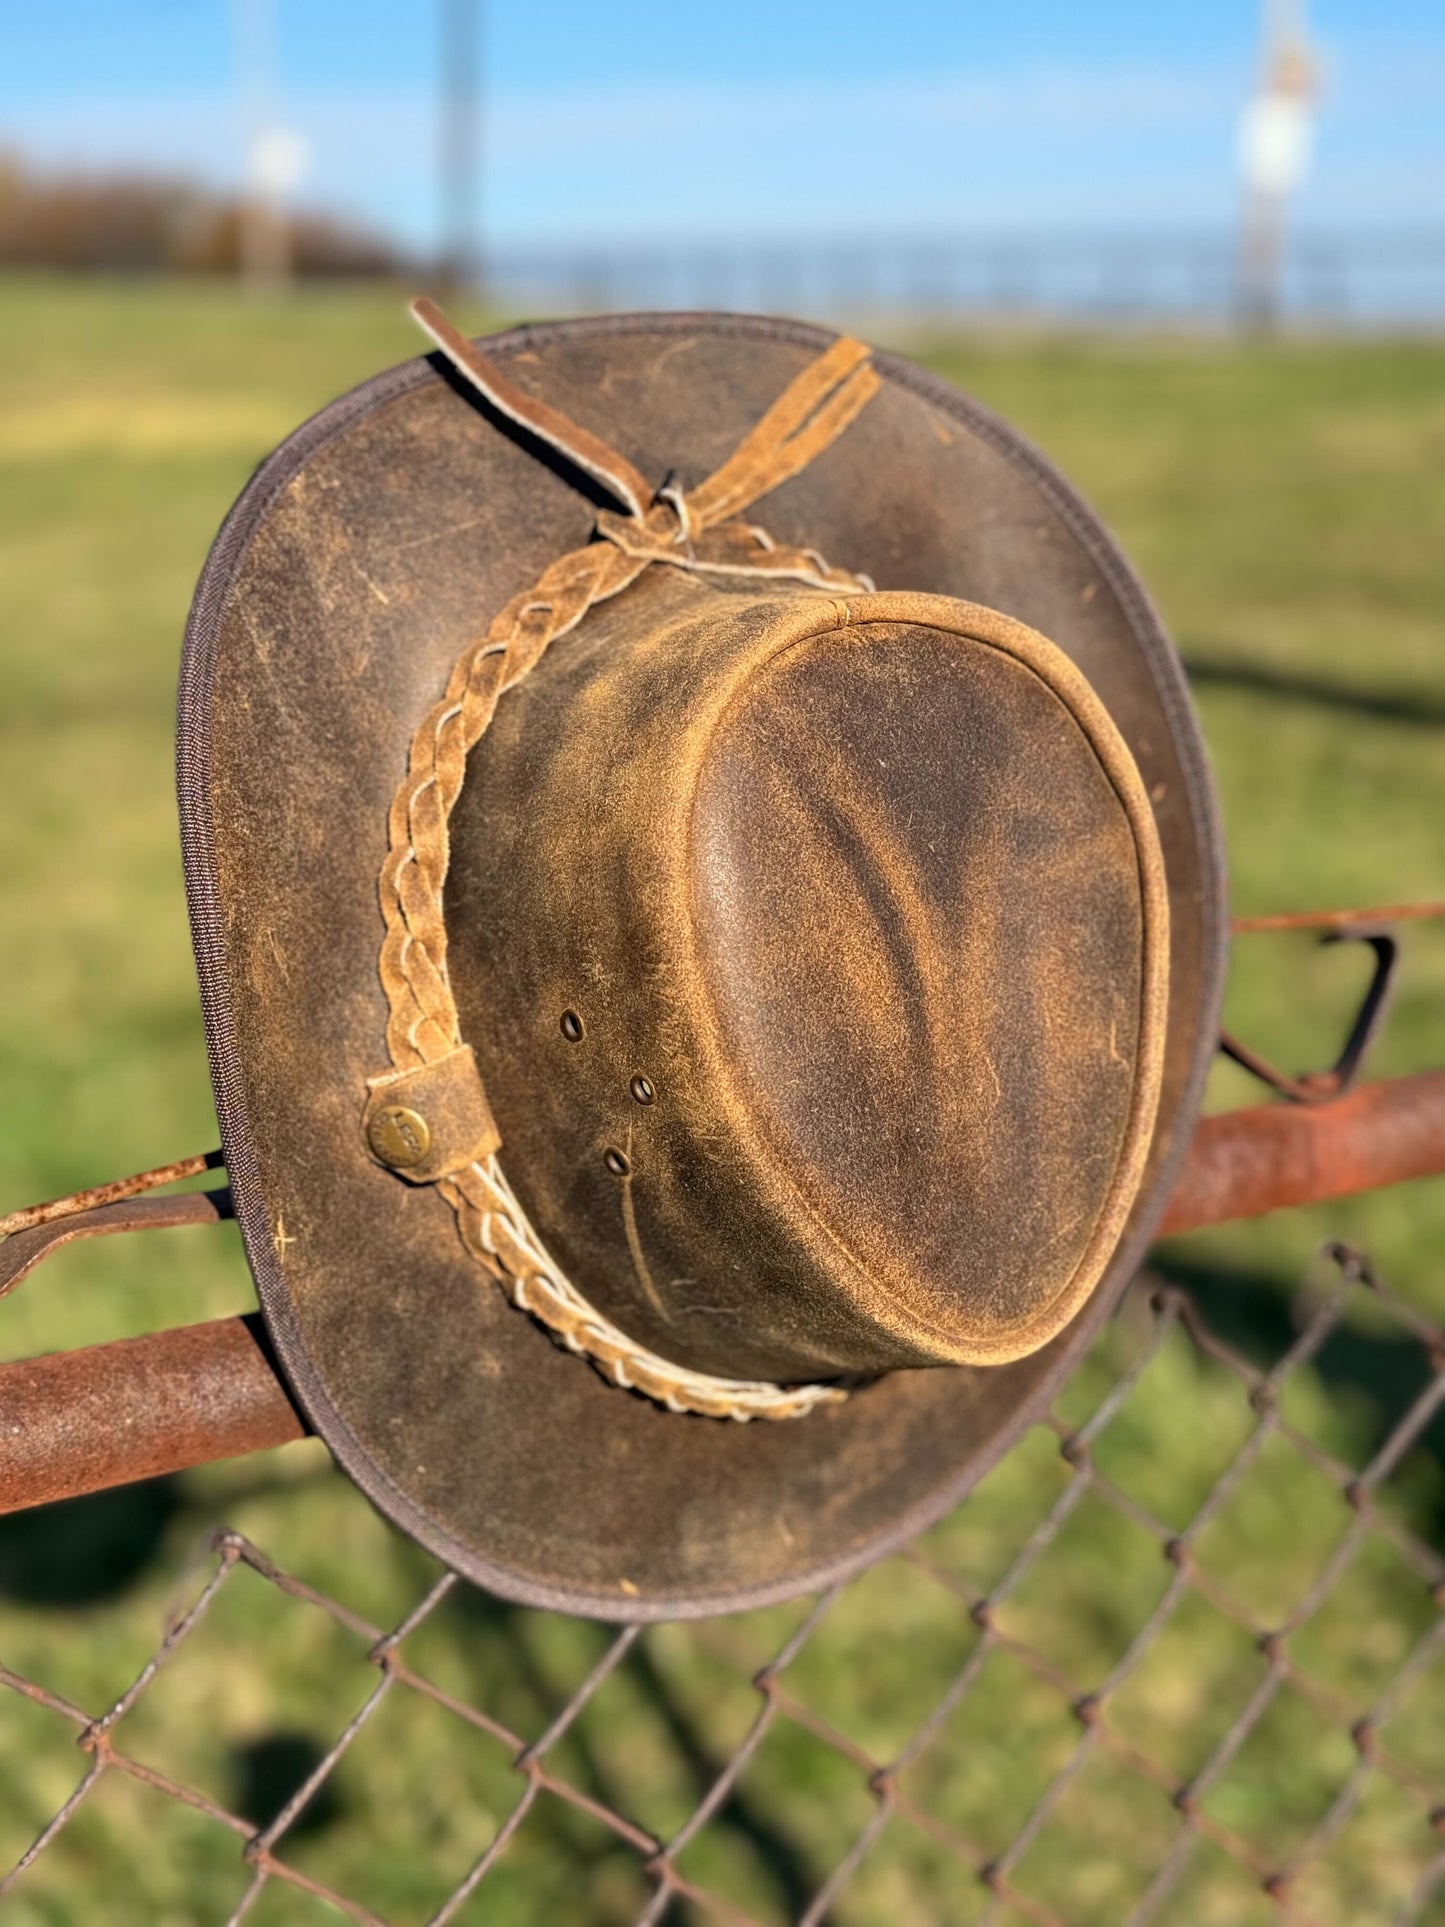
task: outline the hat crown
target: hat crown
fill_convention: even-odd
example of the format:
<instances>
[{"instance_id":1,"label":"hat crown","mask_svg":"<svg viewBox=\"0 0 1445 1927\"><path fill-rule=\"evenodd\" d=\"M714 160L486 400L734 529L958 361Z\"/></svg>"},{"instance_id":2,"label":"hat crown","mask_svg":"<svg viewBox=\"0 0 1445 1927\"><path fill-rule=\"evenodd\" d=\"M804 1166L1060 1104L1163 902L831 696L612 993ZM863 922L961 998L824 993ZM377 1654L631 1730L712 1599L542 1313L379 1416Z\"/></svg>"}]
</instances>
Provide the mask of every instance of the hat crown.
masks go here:
<instances>
[{"instance_id":1,"label":"hat crown","mask_svg":"<svg viewBox=\"0 0 1445 1927\"><path fill-rule=\"evenodd\" d=\"M503 703L471 762L450 826L449 961L463 1036L475 1047L500 1129L508 1180L547 1253L606 1318L654 1353L699 1372L785 1380L1017 1356L1051 1337L1098 1281L1137 1187L1157 1090L1165 912L1151 817L1129 755L1077 672L1033 631L948 598L769 593L659 572L560 640Z\"/></svg>"}]
</instances>

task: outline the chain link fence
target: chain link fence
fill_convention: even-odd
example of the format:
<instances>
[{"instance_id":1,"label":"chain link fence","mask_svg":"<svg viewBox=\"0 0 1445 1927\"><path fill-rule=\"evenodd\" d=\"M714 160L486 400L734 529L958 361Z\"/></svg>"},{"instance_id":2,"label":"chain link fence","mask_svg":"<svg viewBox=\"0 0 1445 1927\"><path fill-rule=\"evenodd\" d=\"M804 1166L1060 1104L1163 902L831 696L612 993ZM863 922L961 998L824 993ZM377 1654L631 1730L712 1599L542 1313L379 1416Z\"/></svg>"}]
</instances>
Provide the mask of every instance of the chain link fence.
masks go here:
<instances>
[{"instance_id":1,"label":"chain link fence","mask_svg":"<svg viewBox=\"0 0 1445 1927\"><path fill-rule=\"evenodd\" d=\"M233 1856L229 1921L466 1921L977 1922L996 1927L1279 1921L1333 1925L1445 1920L1445 1562L1435 1547L1445 1509L1445 1335L1348 1248L1332 1245L1293 1295L1141 1279L1055 1407L951 1518L869 1574L790 1609L616 1631L500 1605L442 1572L398 1622L383 1626L233 1531L221 1530L152 1655L109 1706L77 1705L49 1682L0 1665L0 1733L12 1710L39 1755L60 1736L81 1749L76 1784L0 1882L0 1918L73 1919L56 1895L87 1866L86 1815L123 1779L149 1797L130 1837L136 1864L163 1853L182 1868L194 1833ZM245 1715L207 1692L209 1627L243 1643L258 1603L228 1618L228 1602L255 1588L327 1674L331 1727L292 1759L285 1798L242 1809L218 1781L207 1745ZM346 1847L346 1834L385 1824L416 1881L403 1897ZM368 1808L365 1787L379 1773L395 1791Z\"/></svg>"}]
</instances>

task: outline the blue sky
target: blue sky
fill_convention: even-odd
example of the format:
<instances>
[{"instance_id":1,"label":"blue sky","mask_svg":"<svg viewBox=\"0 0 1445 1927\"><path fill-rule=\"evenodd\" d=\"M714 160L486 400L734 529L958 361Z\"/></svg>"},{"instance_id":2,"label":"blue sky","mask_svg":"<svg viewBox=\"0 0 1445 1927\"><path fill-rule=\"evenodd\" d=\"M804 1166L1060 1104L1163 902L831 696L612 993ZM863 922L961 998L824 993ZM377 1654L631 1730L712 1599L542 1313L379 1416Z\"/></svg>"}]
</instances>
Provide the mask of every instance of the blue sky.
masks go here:
<instances>
[{"instance_id":1,"label":"blue sky","mask_svg":"<svg viewBox=\"0 0 1445 1927\"><path fill-rule=\"evenodd\" d=\"M1257 0L1014 0L888 0L728 0L714 8L638 0L611 9L595 0L484 0L484 211L494 243L1051 227L1221 227L1234 214L1236 120L1256 63ZM0 0L0 143L42 163L185 169L224 183L238 178L244 149L235 86L234 0L65 0L64 6ZM281 117L303 135L310 156L299 198L353 213L425 247L435 236L437 0L278 0ZM1445 4L1440 0L1315 0L1310 24L1327 66L1314 163L1300 217L1330 226L1445 224Z\"/></svg>"}]
</instances>

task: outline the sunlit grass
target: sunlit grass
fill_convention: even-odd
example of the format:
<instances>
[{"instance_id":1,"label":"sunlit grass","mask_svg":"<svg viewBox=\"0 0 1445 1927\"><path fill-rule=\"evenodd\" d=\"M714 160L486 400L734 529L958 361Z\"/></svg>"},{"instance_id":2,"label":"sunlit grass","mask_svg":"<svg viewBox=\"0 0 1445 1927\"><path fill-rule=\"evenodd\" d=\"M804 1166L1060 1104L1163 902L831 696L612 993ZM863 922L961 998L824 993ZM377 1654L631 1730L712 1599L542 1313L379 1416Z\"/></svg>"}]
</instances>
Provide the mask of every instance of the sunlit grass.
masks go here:
<instances>
[{"instance_id":1,"label":"sunlit grass","mask_svg":"<svg viewBox=\"0 0 1445 1927\"><path fill-rule=\"evenodd\" d=\"M180 883L170 763L174 680L189 593L224 510L270 445L338 391L417 348L398 295L312 294L285 306L243 305L223 291L18 283L0 287L0 747L7 784L0 931L0 1207L166 1160L216 1141ZM1019 423L1097 504L1141 569L1190 662L1224 804L1236 906L1244 912L1445 894L1445 346L1048 341L924 343L932 363ZM314 1444L0 1527L0 1659L99 1711L150 1653L197 1543L222 1518L381 1628L410 1608L435 1568L372 1515ZM363 1640L243 1573L224 1590L213 1620L125 1724L129 1749L263 1822L372 1686ZM964 1595L994 1587L1069 1476L1051 1434L1032 1433L926 1548L949 1583L894 1560L842 1595L787 1678L796 1702L879 1760L899 1749L977 1647ZM483 1847L520 1791L503 1747L437 1709L396 1695L337 1775L331 1804L294 1846L296 1864L402 1920L419 1920ZM797 1624L801 1607L649 1634L558 1750L557 1771L664 1835L683 1821L757 1711L749 1679ZM28 1879L6 1917L24 1926L223 1920L246 1884L234 1837L113 1775ZM1433 1183L1182 1241L1164 1256L1242 1346L1271 1359L1292 1337L1283 1295L1326 1233L1365 1243L1400 1290L1439 1309L1445 1184ZM798 1913L873 1810L856 1769L785 1715L683 1868L766 1921ZM178 1231L64 1251L0 1309L0 1358L91 1342L250 1306L254 1295L233 1233ZM904 1779L910 1796L989 1855L1003 1850L1081 1731L1067 1699L1002 1651ZM1087 1691L1106 1675L1169 1580L1157 1543L1111 1508L1088 1500L1006 1605L1004 1623ZM1097 1447L1101 1469L1172 1530L1184 1526L1254 1421L1238 1382L1173 1335ZM457 1595L422 1633L416 1663L528 1740L541 1732L604 1646L599 1629ZM1115 1924L1139 1895L1177 1827L1167 1801L1105 1757L1089 1760L1019 1877L1072 1922ZM1260 1674L1252 1642L1191 1595L1118 1697L1116 1719L1135 1743L1181 1777L1194 1773ZM1288 1611L1344 1525L1338 1494L1296 1452L1272 1449L1201 1543L1200 1554L1266 1618ZM463 1920L623 1922L647 1890L632 1857L574 1812L544 1798ZM1233 1026L1296 1069L1328 1058L1362 980L1363 960L1295 938L1240 941L1228 1008ZM1286 1700L1211 1795L1219 1822L1282 1853L1339 1781L1341 1740ZM1363 1711L1417 1638L1428 1603L1410 1575L1372 1551L1302 1643L1312 1666ZM1363 1462L1410 1391L1410 1364L1362 1317L1291 1386L1291 1419L1351 1465ZM1387 1920L1429 1849L1424 1827L1384 1789L1360 1807L1309 1905L1329 1925ZM847 1923L979 1919L987 1898L930 1836L900 1818L888 1825L836 1915ZM67 1725L0 1697L0 1865L20 1851L84 1768ZM1445 935L1413 932L1380 1071L1445 1063ZM1272 1914L1258 1890L1214 1850L1201 1851L1169 1921L1239 1923ZM1417 1532L1438 1533L1445 1508L1440 1439L1428 1433L1388 1495ZM1439 1780L1439 1683L1399 1745ZM329 1918L316 1902L273 1890L251 1918L273 1923ZM1210 1101L1254 1101L1244 1077L1224 1069ZM1107 1380L1101 1364L1070 1395L1084 1412Z\"/></svg>"}]
</instances>

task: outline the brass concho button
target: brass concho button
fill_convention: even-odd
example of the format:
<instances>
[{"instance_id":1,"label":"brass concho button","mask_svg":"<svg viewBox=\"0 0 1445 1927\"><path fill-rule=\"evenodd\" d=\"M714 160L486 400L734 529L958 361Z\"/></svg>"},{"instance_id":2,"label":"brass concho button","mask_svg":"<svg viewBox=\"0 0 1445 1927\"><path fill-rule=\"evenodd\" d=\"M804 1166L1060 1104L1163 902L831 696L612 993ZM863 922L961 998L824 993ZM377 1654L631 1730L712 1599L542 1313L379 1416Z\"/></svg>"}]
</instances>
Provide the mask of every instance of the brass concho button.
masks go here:
<instances>
[{"instance_id":1,"label":"brass concho button","mask_svg":"<svg viewBox=\"0 0 1445 1927\"><path fill-rule=\"evenodd\" d=\"M431 1134L425 1119L417 1112L402 1105L390 1105L377 1110L368 1124L368 1139L371 1149L378 1160L395 1169L404 1170L414 1167L426 1158L431 1145Z\"/></svg>"}]
</instances>

